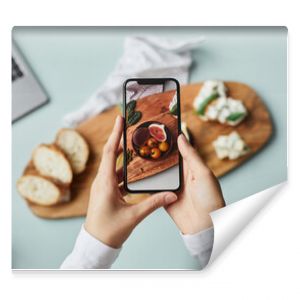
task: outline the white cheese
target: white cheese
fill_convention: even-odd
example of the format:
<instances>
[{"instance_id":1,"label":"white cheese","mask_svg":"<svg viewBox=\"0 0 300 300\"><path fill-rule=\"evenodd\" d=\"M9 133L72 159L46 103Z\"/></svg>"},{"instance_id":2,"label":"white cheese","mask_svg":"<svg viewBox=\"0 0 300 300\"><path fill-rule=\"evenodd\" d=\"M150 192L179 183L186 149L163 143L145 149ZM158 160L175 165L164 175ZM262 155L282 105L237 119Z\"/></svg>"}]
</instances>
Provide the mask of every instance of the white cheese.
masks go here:
<instances>
[{"instance_id":1,"label":"white cheese","mask_svg":"<svg viewBox=\"0 0 300 300\"><path fill-rule=\"evenodd\" d=\"M171 110L176 104L177 106L177 94L176 92L172 99L170 103L169 104L169 110Z\"/></svg>"},{"instance_id":2,"label":"white cheese","mask_svg":"<svg viewBox=\"0 0 300 300\"><path fill-rule=\"evenodd\" d=\"M204 82L203 86L199 93L196 97L193 104L195 109L198 113L199 117L205 121L217 121L223 124L227 124L233 126L235 126L241 122L247 115L247 110L242 101L240 100L231 98L226 96L226 87L222 81L214 81L210 80ZM217 97L206 104L207 99L215 93L217 93ZM205 106L205 110L203 114L199 113L199 108Z\"/></svg>"},{"instance_id":3,"label":"white cheese","mask_svg":"<svg viewBox=\"0 0 300 300\"><path fill-rule=\"evenodd\" d=\"M215 120L218 116L218 108L217 110L215 106L209 106L207 111L205 115L206 115L207 118L211 120Z\"/></svg>"},{"instance_id":4,"label":"white cheese","mask_svg":"<svg viewBox=\"0 0 300 300\"><path fill-rule=\"evenodd\" d=\"M242 140L237 140L234 144L233 149L237 151L243 151L244 147L244 144Z\"/></svg>"},{"instance_id":5,"label":"white cheese","mask_svg":"<svg viewBox=\"0 0 300 300\"><path fill-rule=\"evenodd\" d=\"M197 110L202 102L205 101L206 98L210 96L215 92L217 92L219 97L226 97L226 88L223 82L222 81L214 80L209 80L205 81L199 93L196 97L194 101L194 106L195 110Z\"/></svg>"},{"instance_id":6,"label":"white cheese","mask_svg":"<svg viewBox=\"0 0 300 300\"><path fill-rule=\"evenodd\" d=\"M216 152L218 158L222 160L223 159L228 158L232 160L236 159L248 153L249 152L249 148L244 141L236 131L234 131L228 135L220 135L213 143L214 148Z\"/></svg>"},{"instance_id":7,"label":"white cheese","mask_svg":"<svg viewBox=\"0 0 300 300\"><path fill-rule=\"evenodd\" d=\"M228 158L231 160L234 160L240 157L240 155L239 151L232 150L230 151L229 152Z\"/></svg>"},{"instance_id":8,"label":"white cheese","mask_svg":"<svg viewBox=\"0 0 300 300\"><path fill-rule=\"evenodd\" d=\"M172 99L170 103L169 104L169 110L172 115L176 118L177 118L177 113L178 115L177 108L178 110L177 105L177 94L176 92Z\"/></svg>"},{"instance_id":9,"label":"white cheese","mask_svg":"<svg viewBox=\"0 0 300 300\"><path fill-rule=\"evenodd\" d=\"M219 98L208 106L205 115L209 120L213 120L218 121L223 124L225 123L234 126L240 123L247 115L247 110L243 104L241 100L230 98L220 97L222 98ZM214 112L213 114L210 112Z\"/></svg>"}]
</instances>

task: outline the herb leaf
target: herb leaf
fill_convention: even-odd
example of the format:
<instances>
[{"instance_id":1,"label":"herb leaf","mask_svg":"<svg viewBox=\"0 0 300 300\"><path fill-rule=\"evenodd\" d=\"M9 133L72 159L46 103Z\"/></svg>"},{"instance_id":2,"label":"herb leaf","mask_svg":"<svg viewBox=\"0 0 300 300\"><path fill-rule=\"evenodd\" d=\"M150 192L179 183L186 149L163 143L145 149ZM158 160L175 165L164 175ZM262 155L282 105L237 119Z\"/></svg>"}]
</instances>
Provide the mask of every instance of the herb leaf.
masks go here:
<instances>
[{"instance_id":1,"label":"herb leaf","mask_svg":"<svg viewBox=\"0 0 300 300\"><path fill-rule=\"evenodd\" d=\"M128 110L130 111L127 111L126 117L127 119L127 121L133 116L134 112L135 111Z\"/></svg>"},{"instance_id":2,"label":"herb leaf","mask_svg":"<svg viewBox=\"0 0 300 300\"><path fill-rule=\"evenodd\" d=\"M135 124L141 119L142 115L143 114L139 111L137 111L133 112L129 117L128 115L128 126L131 126Z\"/></svg>"},{"instance_id":3,"label":"herb leaf","mask_svg":"<svg viewBox=\"0 0 300 300\"><path fill-rule=\"evenodd\" d=\"M244 118L245 113L243 112L236 112L231 114L225 119L228 121L233 121L233 122L238 120L242 118L243 116Z\"/></svg>"},{"instance_id":4,"label":"herb leaf","mask_svg":"<svg viewBox=\"0 0 300 300\"><path fill-rule=\"evenodd\" d=\"M197 110L197 113L201 115L204 115L206 106L212 101L216 99L219 95L218 92L214 91L216 92L214 92L209 96L203 100L203 101L199 106Z\"/></svg>"},{"instance_id":5,"label":"herb leaf","mask_svg":"<svg viewBox=\"0 0 300 300\"><path fill-rule=\"evenodd\" d=\"M173 115L177 115L177 103L170 109L170 113Z\"/></svg>"},{"instance_id":6,"label":"herb leaf","mask_svg":"<svg viewBox=\"0 0 300 300\"><path fill-rule=\"evenodd\" d=\"M133 100L131 101L126 105L126 109L127 113L132 112L133 112L136 106L136 102L137 101Z\"/></svg>"}]
</instances>

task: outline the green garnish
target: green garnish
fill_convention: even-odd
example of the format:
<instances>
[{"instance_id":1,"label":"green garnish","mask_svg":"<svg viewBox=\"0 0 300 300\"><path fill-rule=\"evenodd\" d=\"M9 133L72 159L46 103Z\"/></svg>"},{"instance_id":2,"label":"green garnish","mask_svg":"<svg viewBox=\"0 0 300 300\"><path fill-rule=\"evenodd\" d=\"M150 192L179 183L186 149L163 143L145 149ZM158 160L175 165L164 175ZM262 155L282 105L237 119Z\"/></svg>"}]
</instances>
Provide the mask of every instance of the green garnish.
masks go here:
<instances>
[{"instance_id":1,"label":"green garnish","mask_svg":"<svg viewBox=\"0 0 300 300\"><path fill-rule=\"evenodd\" d=\"M243 112L237 112L230 114L226 119L227 121L231 121L233 122L238 120L245 116L245 113Z\"/></svg>"},{"instance_id":2,"label":"green garnish","mask_svg":"<svg viewBox=\"0 0 300 300\"><path fill-rule=\"evenodd\" d=\"M137 123L141 118L142 117L142 113L140 111L136 111L132 113L128 118L128 127L133 125Z\"/></svg>"},{"instance_id":3,"label":"green garnish","mask_svg":"<svg viewBox=\"0 0 300 300\"><path fill-rule=\"evenodd\" d=\"M251 149L248 145L245 145L243 150L249 152Z\"/></svg>"},{"instance_id":4,"label":"green garnish","mask_svg":"<svg viewBox=\"0 0 300 300\"><path fill-rule=\"evenodd\" d=\"M132 112L133 112L136 106L136 102L137 101L133 100L131 101L126 105L126 109L127 113Z\"/></svg>"},{"instance_id":5,"label":"green garnish","mask_svg":"<svg viewBox=\"0 0 300 300\"><path fill-rule=\"evenodd\" d=\"M173 115L177 115L177 104L176 104L170 109L170 113Z\"/></svg>"},{"instance_id":6,"label":"green garnish","mask_svg":"<svg viewBox=\"0 0 300 300\"><path fill-rule=\"evenodd\" d=\"M197 110L197 113L201 115L204 115L205 113L205 109L208 104L212 101L219 97L218 91L217 93L216 91L214 92L209 96L202 101Z\"/></svg>"},{"instance_id":7,"label":"green garnish","mask_svg":"<svg viewBox=\"0 0 300 300\"><path fill-rule=\"evenodd\" d=\"M131 117L132 119L132 117L135 112L130 110L129 111L128 110L126 114L127 122Z\"/></svg>"},{"instance_id":8,"label":"green garnish","mask_svg":"<svg viewBox=\"0 0 300 300\"><path fill-rule=\"evenodd\" d=\"M135 111L136 104L136 100L131 100L126 106L126 115L127 127L128 127L135 124L141 119L142 115L143 114L139 111Z\"/></svg>"}]
</instances>

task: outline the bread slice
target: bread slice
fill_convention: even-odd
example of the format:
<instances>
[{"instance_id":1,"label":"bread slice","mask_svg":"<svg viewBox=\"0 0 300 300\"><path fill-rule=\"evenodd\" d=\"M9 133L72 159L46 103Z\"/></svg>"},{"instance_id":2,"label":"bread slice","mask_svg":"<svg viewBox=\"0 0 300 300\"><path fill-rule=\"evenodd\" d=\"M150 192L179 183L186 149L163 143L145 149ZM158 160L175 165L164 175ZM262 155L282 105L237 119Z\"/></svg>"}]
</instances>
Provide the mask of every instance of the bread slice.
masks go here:
<instances>
[{"instance_id":1,"label":"bread slice","mask_svg":"<svg viewBox=\"0 0 300 300\"><path fill-rule=\"evenodd\" d=\"M67 157L71 164L72 169L74 174L79 174L85 170L89 154L89 149L88 145L85 140L76 130L70 129L64 129L60 130L57 134L55 142L63 151Z\"/></svg>"},{"instance_id":2,"label":"bread slice","mask_svg":"<svg viewBox=\"0 0 300 300\"><path fill-rule=\"evenodd\" d=\"M32 157L32 161L35 168L39 173L39 174L50 178L64 185L69 185L72 181L73 174L72 171L71 166L68 160L61 149L57 146L53 144L49 145L45 144L40 144L34 151Z\"/></svg>"},{"instance_id":3,"label":"bread slice","mask_svg":"<svg viewBox=\"0 0 300 300\"><path fill-rule=\"evenodd\" d=\"M59 186L55 184L46 178L38 175L32 175L24 175L18 180L17 184L17 188L19 192L22 197L29 201L40 205L47 206L53 205L61 202L65 202L70 200L70 191L67 187Z\"/></svg>"},{"instance_id":4,"label":"bread slice","mask_svg":"<svg viewBox=\"0 0 300 300\"><path fill-rule=\"evenodd\" d=\"M39 205L48 206L64 202L70 201L70 189L68 185L64 185L56 183L49 178L41 175L39 173L36 169L32 161L30 161L24 171L23 176L19 179L17 183L17 187L18 191L23 198L31 202Z\"/></svg>"}]
</instances>

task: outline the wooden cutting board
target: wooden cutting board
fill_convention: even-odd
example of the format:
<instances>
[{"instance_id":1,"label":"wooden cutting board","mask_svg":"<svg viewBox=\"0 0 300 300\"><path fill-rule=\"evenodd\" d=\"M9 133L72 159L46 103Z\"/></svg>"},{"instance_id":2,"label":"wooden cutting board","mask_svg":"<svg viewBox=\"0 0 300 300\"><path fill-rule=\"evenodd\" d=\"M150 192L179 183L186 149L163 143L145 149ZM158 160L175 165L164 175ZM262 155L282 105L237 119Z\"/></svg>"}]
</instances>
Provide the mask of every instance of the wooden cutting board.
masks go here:
<instances>
[{"instance_id":1,"label":"wooden cutting board","mask_svg":"<svg viewBox=\"0 0 300 300\"><path fill-rule=\"evenodd\" d=\"M236 82L225 82L228 89L229 96L243 101L249 112L248 116L242 123L235 127L208 122L204 122L193 112L193 102L202 85L201 83L192 84L181 87L181 109L182 121L186 122L193 139L194 146L215 175L219 177L233 170L261 149L268 141L272 133L272 124L268 110L254 90L247 85ZM39 206L31 203L29 205L31 209L36 215L46 218L64 218L82 216L86 214L88 203L90 186L96 174L101 159L102 149L112 129L116 116L121 113L119 108L116 106L80 124L77 129L85 138L89 144L91 153L88 161L87 168L82 174L75 176L72 186L72 201L54 206L50 207ZM216 155L212 145L212 141L222 134L229 134L233 130L237 131L251 149L251 152L245 156L233 161L227 160L219 160ZM126 201L133 203L145 198L145 195L128 195Z\"/></svg>"},{"instance_id":2,"label":"wooden cutting board","mask_svg":"<svg viewBox=\"0 0 300 300\"><path fill-rule=\"evenodd\" d=\"M133 150L133 158L127 167L127 174L128 182L132 182L157 174L177 164L178 164L178 157L176 137L178 136L178 129L177 131L178 122L176 118L169 113L169 104L172 100L176 91L175 90L164 93L152 95L142 98L137 101L135 111L142 111L142 116L139 122L127 129L127 149ZM146 121L151 121L163 123L169 130L172 137L172 146L166 157L158 160L150 160L144 159L137 155L136 154L132 142L132 135L136 128Z\"/></svg>"}]
</instances>

